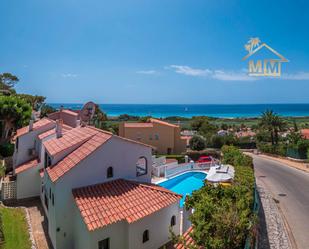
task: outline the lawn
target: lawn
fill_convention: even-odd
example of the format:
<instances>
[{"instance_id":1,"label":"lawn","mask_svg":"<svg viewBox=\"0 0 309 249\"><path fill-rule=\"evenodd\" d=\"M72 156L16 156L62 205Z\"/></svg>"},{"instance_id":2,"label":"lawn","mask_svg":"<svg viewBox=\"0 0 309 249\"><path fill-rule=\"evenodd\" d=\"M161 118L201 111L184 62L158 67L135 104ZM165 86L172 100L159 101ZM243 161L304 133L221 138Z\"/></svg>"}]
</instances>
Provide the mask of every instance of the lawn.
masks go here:
<instances>
[{"instance_id":1,"label":"lawn","mask_svg":"<svg viewBox=\"0 0 309 249\"><path fill-rule=\"evenodd\" d=\"M3 227L4 238L5 242L0 248L1 249L31 249L31 243L29 239L29 235L28 231L27 222L25 216L25 211L20 208L6 208L0 205L0 214L2 219Z\"/></svg>"}]
</instances>

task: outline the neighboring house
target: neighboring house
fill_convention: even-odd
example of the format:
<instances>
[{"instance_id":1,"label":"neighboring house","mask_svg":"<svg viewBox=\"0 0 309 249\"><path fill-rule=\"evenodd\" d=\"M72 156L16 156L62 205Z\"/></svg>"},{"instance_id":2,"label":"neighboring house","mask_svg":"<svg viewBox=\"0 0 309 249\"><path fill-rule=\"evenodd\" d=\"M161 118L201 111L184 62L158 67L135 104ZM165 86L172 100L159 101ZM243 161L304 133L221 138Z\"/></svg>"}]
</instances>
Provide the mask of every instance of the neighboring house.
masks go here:
<instances>
[{"instance_id":1,"label":"neighboring house","mask_svg":"<svg viewBox=\"0 0 309 249\"><path fill-rule=\"evenodd\" d=\"M153 146L159 154L179 154L186 151L187 143L187 139L181 136L181 129L179 125L176 125L156 119L150 118L149 122L143 123L136 123L124 122L119 125L119 136L142 142Z\"/></svg>"},{"instance_id":2,"label":"neighboring house","mask_svg":"<svg viewBox=\"0 0 309 249\"><path fill-rule=\"evenodd\" d=\"M256 135L256 133L250 130L246 130L248 131L240 131L235 133L235 134L237 138L248 137L255 137Z\"/></svg>"},{"instance_id":3,"label":"neighboring house","mask_svg":"<svg viewBox=\"0 0 309 249\"><path fill-rule=\"evenodd\" d=\"M73 111L60 108L60 110L56 112L52 113L48 115L48 118L54 120L63 120L64 123L72 127L76 127L80 125L80 116L78 112Z\"/></svg>"},{"instance_id":4,"label":"neighboring house","mask_svg":"<svg viewBox=\"0 0 309 249\"><path fill-rule=\"evenodd\" d=\"M309 139L309 129L303 129L300 131L302 136L304 137L302 138Z\"/></svg>"},{"instance_id":5,"label":"neighboring house","mask_svg":"<svg viewBox=\"0 0 309 249\"><path fill-rule=\"evenodd\" d=\"M180 234L180 210L179 203L181 196L161 187L151 184L152 147L139 142L117 136L105 131L89 126L76 126L75 128L64 126L60 120L55 121L45 118L33 124L33 130L24 129L23 135L17 135L17 148L14 158L21 164L14 164L14 170L16 175L18 199L40 196L45 213L48 220L48 234L55 249L65 249L69 248L80 249L147 249L158 248L169 242L170 232L170 226L175 234ZM24 157L24 151L34 147L36 152L30 156Z\"/></svg>"}]
</instances>

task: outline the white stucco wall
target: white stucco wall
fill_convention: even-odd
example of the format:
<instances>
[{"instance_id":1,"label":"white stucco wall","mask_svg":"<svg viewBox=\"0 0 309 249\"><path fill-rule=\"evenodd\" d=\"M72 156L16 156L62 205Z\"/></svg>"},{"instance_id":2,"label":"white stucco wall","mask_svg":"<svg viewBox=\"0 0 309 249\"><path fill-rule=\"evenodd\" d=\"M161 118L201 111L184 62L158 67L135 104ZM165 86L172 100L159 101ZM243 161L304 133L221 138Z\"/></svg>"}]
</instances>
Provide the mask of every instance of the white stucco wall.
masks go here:
<instances>
[{"instance_id":1,"label":"white stucco wall","mask_svg":"<svg viewBox=\"0 0 309 249\"><path fill-rule=\"evenodd\" d=\"M15 149L13 157L13 168L15 169L16 166L30 160L33 156L29 155L29 149L31 149L35 148L35 141L38 135L55 127L55 123L51 123L44 126L39 129L32 131L18 137L18 150L16 150L16 143L15 145Z\"/></svg>"},{"instance_id":2,"label":"white stucco wall","mask_svg":"<svg viewBox=\"0 0 309 249\"><path fill-rule=\"evenodd\" d=\"M74 215L72 211L75 204L72 194L72 189L103 182L119 178L132 179L139 181L147 182L151 182L151 148L126 141L117 137L112 137L111 139L82 161L58 180L55 185L55 205L56 211L55 215L56 223L49 222L49 226L51 239L57 241L57 249L61 249L72 248L74 239L73 238L73 225ZM141 156L146 157L148 162L148 174L136 178L136 163ZM112 166L114 170L114 177L108 179L106 178L107 168ZM57 232L54 236L57 227L59 227L62 232Z\"/></svg>"},{"instance_id":3,"label":"white stucco wall","mask_svg":"<svg viewBox=\"0 0 309 249\"><path fill-rule=\"evenodd\" d=\"M171 218L174 214L176 217L176 224L172 229L175 234L179 236L180 225L179 208L179 204L178 202L174 204L150 215L142 219L130 224L125 221L118 222L97 230L89 232L83 220L77 207L74 207L75 216L74 221L74 249L98 249L98 242L107 238L110 238L110 249L157 249L170 241L170 224ZM143 243L143 233L147 228L149 232L149 241Z\"/></svg>"},{"instance_id":4,"label":"white stucco wall","mask_svg":"<svg viewBox=\"0 0 309 249\"><path fill-rule=\"evenodd\" d=\"M19 173L17 176L16 182L17 186L17 199L21 199L33 197L36 197L40 195L41 183L41 179L39 173L39 169L41 166L37 167L33 167Z\"/></svg>"},{"instance_id":5,"label":"white stucco wall","mask_svg":"<svg viewBox=\"0 0 309 249\"><path fill-rule=\"evenodd\" d=\"M128 237L129 237L128 249L156 249L170 241L170 235L171 235L169 231L171 219L174 214L176 217L176 225L172 228L174 233L179 236L180 227L179 206L179 201L170 206L165 208L131 224L130 223L129 229L129 233ZM149 241L143 243L143 233L147 228L149 231Z\"/></svg>"},{"instance_id":6,"label":"white stucco wall","mask_svg":"<svg viewBox=\"0 0 309 249\"><path fill-rule=\"evenodd\" d=\"M95 230L91 232L88 230L84 222L76 205L75 204L74 231L74 240L73 249L98 249L98 242L107 238L110 238L110 248L120 249L126 249L128 244L128 223L124 221L118 222L111 225L105 228Z\"/></svg>"}]
</instances>

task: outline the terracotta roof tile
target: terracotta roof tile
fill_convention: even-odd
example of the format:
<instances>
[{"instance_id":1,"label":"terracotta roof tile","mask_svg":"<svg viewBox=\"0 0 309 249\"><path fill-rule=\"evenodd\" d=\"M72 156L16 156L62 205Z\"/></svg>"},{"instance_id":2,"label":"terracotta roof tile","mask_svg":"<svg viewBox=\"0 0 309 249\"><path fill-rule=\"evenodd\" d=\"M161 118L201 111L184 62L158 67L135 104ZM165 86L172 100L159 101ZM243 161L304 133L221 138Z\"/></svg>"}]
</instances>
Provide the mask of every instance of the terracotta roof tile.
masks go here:
<instances>
[{"instance_id":1,"label":"terracotta roof tile","mask_svg":"<svg viewBox=\"0 0 309 249\"><path fill-rule=\"evenodd\" d=\"M40 129L42 127L47 125L51 123L54 123L54 121L47 118L42 118L44 119L39 120L35 122L34 121L33 127L33 131L36 130ZM24 127L23 127L17 130L15 137L18 137L23 135L29 132L29 125Z\"/></svg>"},{"instance_id":2,"label":"terracotta roof tile","mask_svg":"<svg viewBox=\"0 0 309 249\"><path fill-rule=\"evenodd\" d=\"M158 119L150 118L150 122L155 123L156 123L172 127L178 127L180 126L176 125L163 121Z\"/></svg>"},{"instance_id":3,"label":"terracotta roof tile","mask_svg":"<svg viewBox=\"0 0 309 249\"><path fill-rule=\"evenodd\" d=\"M92 134L92 137L87 137L81 141L86 141L71 153L65 157L55 165L51 167L47 168L47 172L53 182L57 180L84 159L97 149L100 146L110 139L113 136L109 133L106 133L102 131L97 131L91 128L87 129L88 134ZM61 148L66 148L73 145L69 140L67 144L63 142L65 144L56 145L58 146L49 145L50 150L55 151L53 148L57 148L57 152ZM77 142L80 141L70 135L73 134L69 134L68 138L69 138ZM50 140L49 141L62 139L55 138ZM69 131L63 136L65 137L70 131ZM80 129L86 129L85 127ZM73 130L78 129L77 127ZM83 138L83 136L80 137Z\"/></svg>"},{"instance_id":4,"label":"terracotta roof tile","mask_svg":"<svg viewBox=\"0 0 309 249\"><path fill-rule=\"evenodd\" d=\"M51 135L56 133L56 132L55 128L52 129L38 135L38 138L41 140ZM73 128L67 125L63 124L62 127L63 125L63 132L64 132L68 131L72 129Z\"/></svg>"},{"instance_id":5,"label":"terracotta roof tile","mask_svg":"<svg viewBox=\"0 0 309 249\"><path fill-rule=\"evenodd\" d=\"M203 249L203 247L196 247L195 244L194 240L192 239L191 234L193 230L193 229L192 225L182 236L183 242L175 244L171 249L185 249L193 247L199 249Z\"/></svg>"},{"instance_id":6,"label":"terracotta roof tile","mask_svg":"<svg viewBox=\"0 0 309 249\"><path fill-rule=\"evenodd\" d=\"M91 186L84 187L72 190L76 204L80 211L82 217L89 231L104 227L110 224L125 220L129 223L134 222L180 200L182 196L158 186L150 184L136 182L122 179L112 181Z\"/></svg>"},{"instance_id":7,"label":"terracotta roof tile","mask_svg":"<svg viewBox=\"0 0 309 249\"><path fill-rule=\"evenodd\" d=\"M24 171L33 167L37 166L40 162L38 158L33 158L35 159L32 159L24 163L17 166L16 165L15 172L17 174L18 174Z\"/></svg>"},{"instance_id":8,"label":"terracotta roof tile","mask_svg":"<svg viewBox=\"0 0 309 249\"><path fill-rule=\"evenodd\" d=\"M309 139L309 129L302 129L301 132L302 136L306 139Z\"/></svg>"},{"instance_id":9,"label":"terracotta roof tile","mask_svg":"<svg viewBox=\"0 0 309 249\"><path fill-rule=\"evenodd\" d=\"M55 155L58 153L76 145L84 142L88 140L96 134L99 132L89 127L78 127L64 133L62 137L58 138L51 139L43 143L46 149L51 156Z\"/></svg>"}]
</instances>

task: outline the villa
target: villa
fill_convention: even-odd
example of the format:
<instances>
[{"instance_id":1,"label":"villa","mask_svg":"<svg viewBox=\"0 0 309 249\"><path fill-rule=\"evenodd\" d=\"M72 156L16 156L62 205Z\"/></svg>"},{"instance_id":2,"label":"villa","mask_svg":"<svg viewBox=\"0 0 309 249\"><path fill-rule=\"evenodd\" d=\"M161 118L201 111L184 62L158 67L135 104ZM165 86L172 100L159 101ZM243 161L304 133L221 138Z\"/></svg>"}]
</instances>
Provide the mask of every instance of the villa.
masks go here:
<instances>
[{"instance_id":1,"label":"villa","mask_svg":"<svg viewBox=\"0 0 309 249\"><path fill-rule=\"evenodd\" d=\"M41 199L42 204L48 223L48 234L55 249L65 249L69 248L82 249L145 249L159 248L169 243L170 228L176 235L180 234L180 201L182 196L160 186L151 184L152 146L85 125L79 119L79 115L71 111L65 110L59 112L42 119L18 130L16 135L15 152L13 158L14 163L13 167L16 184L16 196L18 200L37 197ZM162 124L158 121L152 121L153 127L162 126L168 126L173 131L180 133L179 126ZM182 143L178 141L170 144L171 152L181 150ZM165 128L157 128L160 140L164 140Z\"/></svg>"},{"instance_id":2,"label":"villa","mask_svg":"<svg viewBox=\"0 0 309 249\"><path fill-rule=\"evenodd\" d=\"M187 143L187 137L181 136L181 129L179 125L172 124L161 120L150 118L149 122L143 123L138 123L124 122L119 125L119 136L127 138L147 144L151 145L156 148L156 151L160 154L179 154L186 151Z\"/></svg>"}]
</instances>

